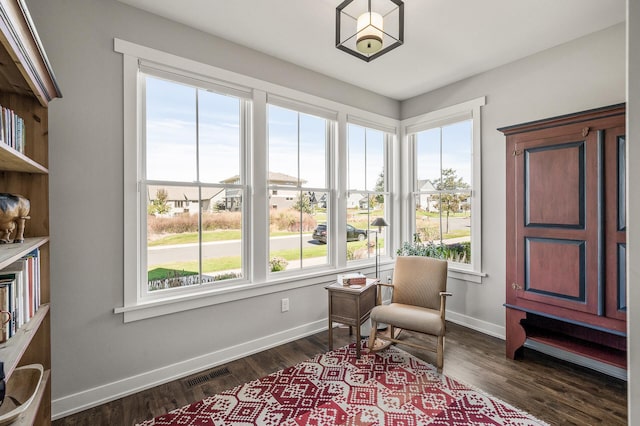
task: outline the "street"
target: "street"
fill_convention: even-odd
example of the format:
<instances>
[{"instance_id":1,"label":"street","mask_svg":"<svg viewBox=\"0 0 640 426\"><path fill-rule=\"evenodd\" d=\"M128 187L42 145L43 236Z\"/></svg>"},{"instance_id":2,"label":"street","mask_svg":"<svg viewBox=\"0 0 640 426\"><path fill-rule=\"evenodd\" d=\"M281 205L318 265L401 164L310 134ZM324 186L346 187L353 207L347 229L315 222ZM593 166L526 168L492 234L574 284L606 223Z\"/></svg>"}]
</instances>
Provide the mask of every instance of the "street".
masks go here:
<instances>
[{"instance_id":1,"label":"street","mask_svg":"<svg viewBox=\"0 0 640 426\"><path fill-rule=\"evenodd\" d=\"M148 255L147 264L151 266L169 263L191 261L197 260L198 256L198 244L192 244L157 246L148 248ZM227 241L208 242L202 244L203 252L203 258L212 258L230 256L239 256L241 252L241 240L229 240ZM301 240L297 234L292 236L286 236L272 237L270 240L270 250L273 251L298 248ZM312 233L302 234L304 244L308 247L313 247L317 242L312 239Z\"/></svg>"}]
</instances>

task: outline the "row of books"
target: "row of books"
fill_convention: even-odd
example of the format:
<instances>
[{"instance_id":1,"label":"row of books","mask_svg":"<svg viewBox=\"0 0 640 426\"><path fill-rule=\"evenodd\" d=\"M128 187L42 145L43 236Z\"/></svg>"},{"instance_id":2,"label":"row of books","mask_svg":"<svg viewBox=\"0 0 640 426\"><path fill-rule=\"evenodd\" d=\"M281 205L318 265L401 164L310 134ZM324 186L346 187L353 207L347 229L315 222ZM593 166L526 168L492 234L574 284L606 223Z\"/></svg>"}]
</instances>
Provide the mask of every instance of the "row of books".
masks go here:
<instances>
[{"instance_id":1,"label":"row of books","mask_svg":"<svg viewBox=\"0 0 640 426\"><path fill-rule=\"evenodd\" d=\"M10 317L3 312L0 316L0 342L4 342L11 337L25 324L33 317L40 305L40 249L35 249L27 255L0 271L0 311L12 313Z\"/></svg>"},{"instance_id":2,"label":"row of books","mask_svg":"<svg viewBox=\"0 0 640 426\"><path fill-rule=\"evenodd\" d=\"M25 148L25 127L24 120L20 117L12 110L0 105L1 110L0 117L0 141L19 152L24 154Z\"/></svg>"}]
</instances>

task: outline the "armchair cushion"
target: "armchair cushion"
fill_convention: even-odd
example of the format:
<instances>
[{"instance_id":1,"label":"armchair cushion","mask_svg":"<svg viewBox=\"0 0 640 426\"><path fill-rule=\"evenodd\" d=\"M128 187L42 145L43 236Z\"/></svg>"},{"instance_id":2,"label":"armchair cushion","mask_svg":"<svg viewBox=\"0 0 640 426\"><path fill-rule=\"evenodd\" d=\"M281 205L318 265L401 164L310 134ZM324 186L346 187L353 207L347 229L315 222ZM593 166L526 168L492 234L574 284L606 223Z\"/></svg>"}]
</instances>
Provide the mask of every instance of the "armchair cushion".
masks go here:
<instances>
[{"instance_id":1,"label":"armchair cushion","mask_svg":"<svg viewBox=\"0 0 640 426\"><path fill-rule=\"evenodd\" d=\"M398 303L392 303L389 305L381 305L374 308L371 313L371 320L380 323L391 323L394 327L398 327L403 329L439 336L444 335L445 329L445 324L438 310L409 305Z\"/></svg>"}]
</instances>

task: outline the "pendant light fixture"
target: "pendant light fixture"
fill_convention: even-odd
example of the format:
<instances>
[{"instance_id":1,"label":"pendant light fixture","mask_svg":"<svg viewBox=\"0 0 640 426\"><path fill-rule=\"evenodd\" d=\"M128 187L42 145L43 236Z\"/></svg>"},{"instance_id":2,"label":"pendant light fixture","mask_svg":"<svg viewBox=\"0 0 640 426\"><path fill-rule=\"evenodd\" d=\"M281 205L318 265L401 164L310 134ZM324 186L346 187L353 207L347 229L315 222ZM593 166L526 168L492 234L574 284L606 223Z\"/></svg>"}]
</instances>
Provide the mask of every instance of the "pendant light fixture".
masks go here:
<instances>
[{"instance_id":1,"label":"pendant light fixture","mask_svg":"<svg viewBox=\"0 0 640 426\"><path fill-rule=\"evenodd\" d=\"M400 0L374 0L375 11L372 7L372 0L344 0L336 9L336 47L367 62L376 58L403 44L404 34L404 3Z\"/></svg>"}]
</instances>

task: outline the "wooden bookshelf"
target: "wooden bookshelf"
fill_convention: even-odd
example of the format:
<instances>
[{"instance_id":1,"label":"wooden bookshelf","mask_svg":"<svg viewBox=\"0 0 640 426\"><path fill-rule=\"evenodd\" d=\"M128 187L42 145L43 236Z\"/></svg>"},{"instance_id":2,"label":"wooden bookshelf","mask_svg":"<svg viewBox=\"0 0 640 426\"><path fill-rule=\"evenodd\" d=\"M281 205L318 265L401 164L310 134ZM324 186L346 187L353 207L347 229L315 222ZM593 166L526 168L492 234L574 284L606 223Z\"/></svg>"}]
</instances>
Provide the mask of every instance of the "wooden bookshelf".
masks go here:
<instances>
[{"instance_id":1,"label":"wooden bookshelf","mask_svg":"<svg viewBox=\"0 0 640 426\"><path fill-rule=\"evenodd\" d=\"M41 305L30 320L16 331L12 337L0 346L0 361L4 362L5 375L8 381L17 367L29 364L41 364L45 372L43 381L31 406L14 424L32 424L45 425L51 423L51 384L50 303L49 187L48 164L48 103L61 94L36 29L31 19L24 0L0 0L0 105L14 111L24 122L25 141L24 154L0 141L0 193L20 194L29 199L31 205L30 218L25 225L25 242L17 244L0 244L0 269L4 268L37 248L40 249L40 295Z\"/></svg>"}]
</instances>

